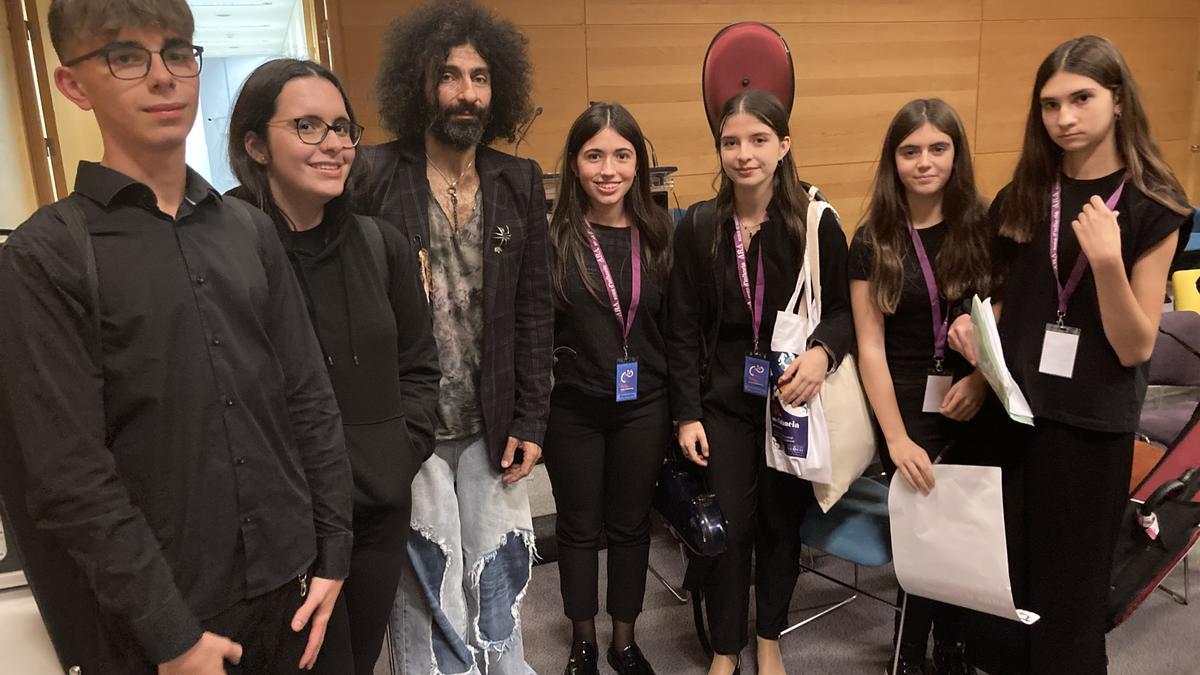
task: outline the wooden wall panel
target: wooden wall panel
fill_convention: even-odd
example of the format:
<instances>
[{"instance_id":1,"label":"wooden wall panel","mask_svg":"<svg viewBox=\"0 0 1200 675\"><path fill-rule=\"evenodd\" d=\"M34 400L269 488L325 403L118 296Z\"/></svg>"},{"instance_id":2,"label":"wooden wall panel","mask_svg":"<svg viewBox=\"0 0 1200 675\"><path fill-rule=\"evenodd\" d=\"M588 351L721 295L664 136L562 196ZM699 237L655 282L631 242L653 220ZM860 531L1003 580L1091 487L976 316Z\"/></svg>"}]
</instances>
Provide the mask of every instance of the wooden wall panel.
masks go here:
<instances>
[{"instance_id":1,"label":"wooden wall panel","mask_svg":"<svg viewBox=\"0 0 1200 675\"><path fill-rule=\"evenodd\" d=\"M490 8L519 26L580 25L584 24L584 0L482 0L481 4ZM417 0L342 0L338 2L329 2L330 10L335 3L340 7L343 18L350 19L352 24L377 23L386 24L396 17L406 13L421 3Z\"/></svg>"},{"instance_id":2,"label":"wooden wall panel","mask_svg":"<svg viewBox=\"0 0 1200 675\"><path fill-rule=\"evenodd\" d=\"M905 103L915 98L939 96L957 108L970 133L974 126L977 85L979 41L979 22L951 22L947 23L881 24L828 24L814 30L807 26L784 26L781 32L791 45L797 72L792 134L799 165L817 165L878 160L881 141L892 116Z\"/></svg>"},{"instance_id":3,"label":"wooden wall panel","mask_svg":"<svg viewBox=\"0 0 1200 675\"><path fill-rule=\"evenodd\" d=\"M1189 145L1200 144L1200 86L1195 75L1200 63L1200 0L978 0L919 3L914 0L760 0L748 2L691 0L490 0L485 3L518 24L528 34L536 79L535 100L543 109L520 153L536 158L548 172L554 169L569 124L590 100L618 101L630 108L655 146L661 164L679 166L674 199L681 207L710 196L718 159L705 121L700 89L701 63L710 40L723 26L742 19L769 22L789 41L797 68L797 93L792 120L793 140L802 178L818 184L837 205L850 232L861 214L886 126L896 109L914 97L941 96L961 113L972 141L980 190L989 198L1009 180L1016 161L1035 67L1059 42L1087 32L1110 36L1122 49L1138 81L1156 138L1194 197L1200 197L1200 161ZM412 0L329 0L337 47L344 54L337 67L369 125L377 106L370 95L384 29L393 17L417 4ZM377 124L367 132L370 142L385 139Z\"/></svg>"},{"instance_id":4,"label":"wooden wall panel","mask_svg":"<svg viewBox=\"0 0 1200 675\"><path fill-rule=\"evenodd\" d=\"M707 127L701 95L701 64L708 44L719 25L653 27L633 26L626 28L602 26L588 28L588 80L590 99L619 102L628 107L656 148L661 163L679 166L682 173L705 172L715 165L715 152L711 134Z\"/></svg>"},{"instance_id":5,"label":"wooden wall panel","mask_svg":"<svg viewBox=\"0 0 1200 675\"><path fill-rule=\"evenodd\" d=\"M862 0L848 1L814 0L757 0L750 2L739 2L735 0L606 0L602 2L589 0L587 4L586 20L589 25L658 24L663 25L707 23L727 24L742 21L758 21L770 24L830 22L902 22L913 21L978 20L982 13L982 0L953 0L938 2L921 2L917 0Z\"/></svg>"},{"instance_id":6,"label":"wooden wall panel","mask_svg":"<svg viewBox=\"0 0 1200 675\"><path fill-rule=\"evenodd\" d=\"M525 29L530 39L530 57L537 75L533 95L534 105L542 107L543 113L533 123L520 149L520 156L535 158L546 172L554 171L571 124L589 102L584 27L536 27ZM509 143L499 143L497 147L510 153L513 148Z\"/></svg>"},{"instance_id":7,"label":"wooden wall panel","mask_svg":"<svg viewBox=\"0 0 1200 675\"><path fill-rule=\"evenodd\" d=\"M1179 54L1195 54L1197 50L1196 20L1146 19L1135 20L984 22L980 66L979 126L976 146L980 152L1019 151L1023 127L1030 101L1031 89L1037 66L1058 44L1074 36L1090 33L1103 35L1113 40L1122 51L1136 79L1156 137L1163 139L1187 138L1191 130L1192 116L1196 114L1189 92L1197 85L1193 70L1194 58L1179 58Z\"/></svg>"},{"instance_id":8,"label":"wooden wall panel","mask_svg":"<svg viewBox=\"0 0 1200 675\"><path fill-rule=\"evenodd\" d=\"M998 191L1011 181L1013 173L1019 158L1019 151L1000 153L983 153L974 155L974 161L976 181L979 192L990 201Z\"/></svg>"},{"instance_id":9,"label":"wooden wall panel","mask_svg":"<svg viewBox=\"0 0 1200 675\"><path fill-rule=\"evenodd\" d=\"M1044 0L983 0L983 20L1041 19L1184 17L1193 18L1200 16L1200 0L1143 0L1137 3L1126 0L1056 0L1048 2Z\"/></svg>"},{"instance_id":10,"label":"wooden wall panel","mask_svg":"<svg viewBox=\"0 0 1200 675\"><path fill-rule=\"evenodd\" d=\"M853 163L806 167L800 168L800 177L805 181L817 186L838 212L848 241L852 237L867 206L867 202L876 169L876 163L872 162Z\"/></svg>"}]
</instances>

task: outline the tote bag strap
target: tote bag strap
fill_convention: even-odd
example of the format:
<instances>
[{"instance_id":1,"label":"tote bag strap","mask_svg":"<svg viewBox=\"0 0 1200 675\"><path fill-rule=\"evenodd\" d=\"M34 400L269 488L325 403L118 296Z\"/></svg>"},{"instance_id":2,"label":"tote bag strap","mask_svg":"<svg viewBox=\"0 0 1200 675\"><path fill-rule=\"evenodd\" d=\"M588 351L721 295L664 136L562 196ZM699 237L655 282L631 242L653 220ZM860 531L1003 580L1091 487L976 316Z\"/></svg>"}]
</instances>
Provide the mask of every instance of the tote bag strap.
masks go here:
<instances>
[{"instance_id":1,"label":"tote bag strap","mask_svg":"<svg viewBox=\"0 0 1200 675\"><path fill-rule=\"evenodd\" d=\"M821 277L819 235L819 225L825 211L832 210L837 214L836 209L829 203L818 198L819 190L816 186L809 186L808 195L810 199L806 215L806 234L805 267L807 268L808 288L810 312L809 318L813 320L814 324L819 323L821 316ZM802 277L806 274L802 270Z\"/></svg>"}]
</instances>

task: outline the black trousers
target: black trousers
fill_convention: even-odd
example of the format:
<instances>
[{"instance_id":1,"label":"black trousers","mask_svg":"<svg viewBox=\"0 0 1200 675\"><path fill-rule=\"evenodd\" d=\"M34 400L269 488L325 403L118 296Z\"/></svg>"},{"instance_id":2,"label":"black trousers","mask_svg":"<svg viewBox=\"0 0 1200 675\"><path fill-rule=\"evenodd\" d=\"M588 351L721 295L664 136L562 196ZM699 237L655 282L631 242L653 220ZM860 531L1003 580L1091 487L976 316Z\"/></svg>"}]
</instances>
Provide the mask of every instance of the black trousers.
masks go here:
<instances>
[{"instance_id":1,"label":"black trousers","mask_svg":"<svg viewBox=\"0 0 1200 675\"><path fill-rule=\"evenodd\" d=\"M702 585L713 651L727 655L737 654L746 646L752 559L754 559L757 635L775 640L787 626L788 607L799 573L800 538L798 529L814 497L810 483L765 467L765 399L742 393L740 378L734 386L722 369L713 369L716 382L712 391L724 393L724 405L705 406L703 424L710 447L707 477L727 522L727 551L719 557L699 562L708 567Z\"/></svg>"},{"instance_id":2,"label":"black trousers","mask_svg":"<svg viewBox=\"0 0 1200 675\"><path fill-rule=\"evenodd\" d=\"M299 581L293 580L273 591L251 599L244 600L216 616L201 622L202 629L228 638L242 645L243 655L239 665L225 664L228 675L277 675L300 673L299 664L309 637L308 627L297 634L290 629L291 618L303 603ZM158 666L147 659L128 631L122 628L120 622L105 622L101 627L102 634L98 673L120 673L124 675L156 675Z\"/></svg>"},{"instance_id":3,"label":"black trousers","mask_svg":"<svg viewBox=\"0 0 1200 675\"><path fill-rule=\"evenodd\" d=\"M655 484L671 434L670 413L665 392L657 392L626 402L591 396L561 386L553 391L545 443L544 456L557 507L556 528L562 596L566 616L575 621L591 620L598 612L598 553L602 532L607 540L608 583L607 611L616 621L633 622L642 609L650 545L650 514Z\"/></svg>"},{"instance_id":4,"label":"black trousers","mask_svg":"<svg viewBox=\"0 0 1200 675\"><path fill-rule=\"evenodd\" d=\"M314 672L329 675L371 675L381 652L388 621L394 602L405 558L405 549L411 510L411 502L402 507L370 509L356 508L353 517L354 542L352 552L350 574L336 603Z\"/></svg>"},{"instance_id":5,"label":"black trousers","mask_svg":"<svg viewBox=\"0 0 1200 675\"><path fill-rule=\"evenodd\" d=\"M902 656L922 661L926 655L928 636L932 629L936 642L954 642L963 639L960 625L962 618L959 608L918 596L909 595L900 588L897 592L897 605L901 605L907 596L904 621L904 635L899 635L900 615L896 614L894 640L899 640ZM926 451L932 461L944 454L962 431L963 425L939 414L922 412L926 382L924 378L910 378L894 377L893 384L899 410L909 437ZM881 463L889 479L894 479L897 469L890 456L881 428L873 420ZM954 462L956 458L949 452L944 459Z\"/></svg>"},{"instance_id":6,"label":"black trousers","mask_svg":"<svg viewBox=\"0 0 1200 675\"><path fill-rule=\"evenodd\" d=\"M994 675L1040 675L1044 673L1095 675L1106 673L1105 618L1113 555L1128 492L1132 463L1132 433L1098 432L1043 418L1032 428L1007 421L997 403L983 429L971 431L973 459L1002 467L1004 474L1005 519L1013 589L1017 606L1037 613L1042 617L1033 627L973 613L967 621L969 658Z\"/></svg>"}]
</instances>

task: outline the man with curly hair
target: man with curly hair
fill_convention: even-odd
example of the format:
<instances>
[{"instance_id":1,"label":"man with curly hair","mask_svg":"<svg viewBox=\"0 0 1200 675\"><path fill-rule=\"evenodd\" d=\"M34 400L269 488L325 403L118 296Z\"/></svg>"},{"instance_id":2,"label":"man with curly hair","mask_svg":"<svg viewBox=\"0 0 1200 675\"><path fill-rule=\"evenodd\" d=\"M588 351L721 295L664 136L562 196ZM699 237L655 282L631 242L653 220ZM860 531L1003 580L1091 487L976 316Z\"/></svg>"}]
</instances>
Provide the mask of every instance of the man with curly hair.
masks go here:
<instances>
[{"instance_id":1,"label":"man with curly hair","mask_svg":"<svg viewBox=\"0 0 1200 675\"><path fill-rule=\"evenodd\" d=\"M532 521L524 479L540 456L549 403L553 321L546 212L541 169L534 163L487 147L499 137L512 141L531 116L531 71L524 37L513 25L468 0L433 1L394 21L386 37L376 88L383 122L397 139L362 151L371 170L359 211L392 222L411 241L420 258L423 281L429 295L442 372L436 450L415 478L408 569L403 575L392 626L395 645L407 673L532 673L524 659L518 607L530 577L533 552Z\"/></svg>"}]
</instances>

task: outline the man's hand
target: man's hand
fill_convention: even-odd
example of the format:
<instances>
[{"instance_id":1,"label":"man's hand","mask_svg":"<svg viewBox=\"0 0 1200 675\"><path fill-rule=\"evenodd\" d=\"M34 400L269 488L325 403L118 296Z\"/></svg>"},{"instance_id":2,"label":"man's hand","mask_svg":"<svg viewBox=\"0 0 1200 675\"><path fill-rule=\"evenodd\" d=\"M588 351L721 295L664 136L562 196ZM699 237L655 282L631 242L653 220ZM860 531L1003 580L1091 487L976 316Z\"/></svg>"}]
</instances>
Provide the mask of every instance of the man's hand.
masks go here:
<instances>
[{"instance_id":1,"label":"man's hand","mask_svg":"<svg viewBox=\"0 0 1200 675\"><path fill-rule=\"evenodd\" d=\"M345 581L313 577L310 583L307 597L303 605L298 609L291 622L292 631L299 633L311 621L311 628L307 644L298 667L303 670L311 670L315 664L324 640L327 626L339 593Z\"/></svg>"},{"instance_id":2,"label":"man's hand","mask_svg":"<svg viewBox=\"0 0 1200 675\"><path fill-rule=\"evenodd\" d=\"M542 453L542 449L538 444L528 441L523 441L515 437L509 436L501 460L501 466L503 470L502 481L507 484L515 484L527 476L533 469ZM522 462L515 462L517 448L523 449Z\"/></svg>"},{"instance_id":3,"label":"man's hand","mask_svg":"<svg viewBox=\"0 0 1200 675\"><path fill-rule=\"evenodd\" d=\"M158 675L225 675L226 671L224 665L226 661L236 665L240 662L242 655L241 645L219 635L209 632L204 632L199 641L183 654L158 666Z\"/></svg>"}]
</instances>

